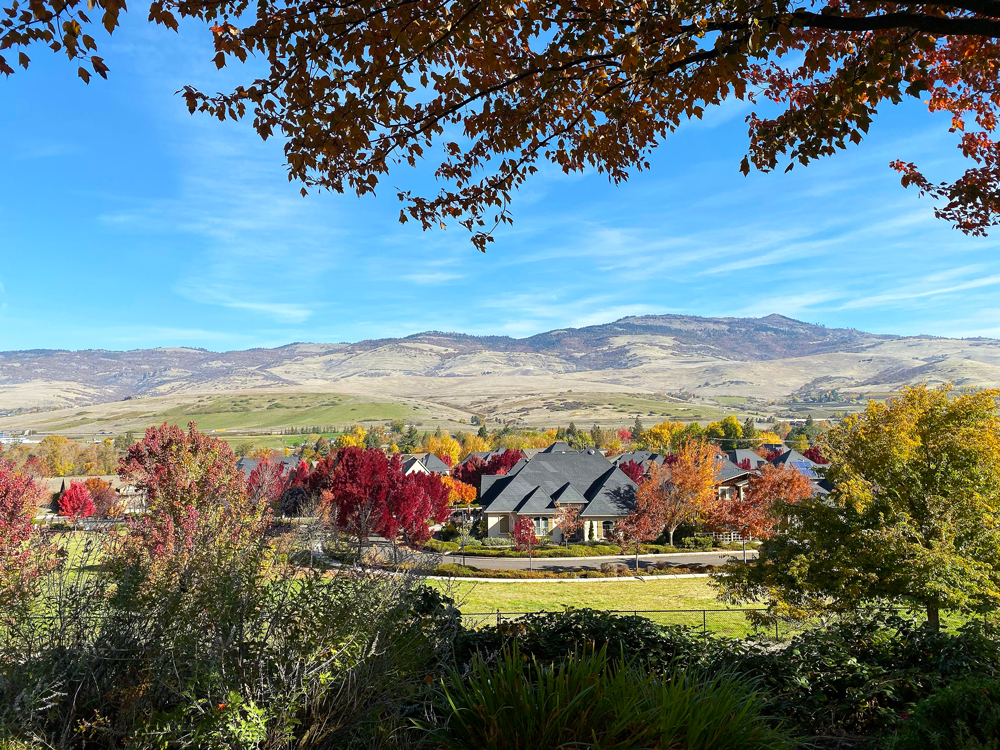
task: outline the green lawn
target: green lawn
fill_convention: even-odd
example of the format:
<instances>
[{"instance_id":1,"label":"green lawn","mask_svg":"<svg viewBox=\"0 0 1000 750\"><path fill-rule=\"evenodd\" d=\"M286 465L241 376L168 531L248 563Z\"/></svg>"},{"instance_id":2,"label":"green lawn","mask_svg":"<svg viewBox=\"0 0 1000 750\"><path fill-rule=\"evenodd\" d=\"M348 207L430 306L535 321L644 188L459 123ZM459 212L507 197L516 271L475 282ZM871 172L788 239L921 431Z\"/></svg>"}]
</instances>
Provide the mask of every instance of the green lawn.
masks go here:
<instances>
[{"instance_id":1,"label":"green lawn","mask_svg":"<svg viewBox=\"0 0 1000 750\"><path fill-rule=\"evenodd\" d=\"M604 610L651 610L723 608L709 584L709 578L693 579L615 582L596 582L554 581L550 583L502 583L448 582L434 581L435 586L450 587L463 612L517 612L587 607Z\"/></svg>"},{"instance_id":2,"label":"green lawn","mask_svg":"<svg viewBox=\"0 0 1000 750\"><path fill-rule=\"evenodd\" d=\"M496 612L515 613L542 611L558 611L569 607L639 613L663 625L683 625L710 630L723 635L744 636L753 632L742 612L723 605L717 600L708 578L693 579L582 583L554 581L550 583L484 583L435 581L431 583L446 591L455 598L464 614L481 616L464 618L467 625L472 626L495 622ZM682 610L668 613L662 610Z\"/></svg>"},{"instance_id":3,"label":"green lawn","mask_svg":"<svg viewBox=\"0 0 1000 750\"><path fill-rule=\"evenodd\" d=\"M384 421L411 417L419 413L405 404L386 402L369 402L338 394L263 394L259 395L238 395L222 397L204 397L194 402L159 413L150 417L152 423L166 422L183 426L189 421L196 421L200 430L215 430L346 425L368 421Z\"/></svg>"}]
</instances>

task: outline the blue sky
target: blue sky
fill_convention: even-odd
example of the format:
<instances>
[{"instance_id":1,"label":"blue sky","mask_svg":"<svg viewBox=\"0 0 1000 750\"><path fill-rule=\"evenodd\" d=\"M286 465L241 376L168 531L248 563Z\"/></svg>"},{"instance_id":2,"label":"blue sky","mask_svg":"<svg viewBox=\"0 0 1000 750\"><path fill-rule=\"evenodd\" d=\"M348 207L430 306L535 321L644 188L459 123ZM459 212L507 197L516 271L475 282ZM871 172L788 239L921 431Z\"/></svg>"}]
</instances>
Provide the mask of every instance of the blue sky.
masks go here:
<instances>
[{"instance_id":1,"label":"blue sky","mask_svg":"<svg viewBox=\"0 0 1000 750\"><path fill-rule=\"evenodd\" d=\"M279 142L262 143L249 126L189 115L175 91L189 83L214 91L242 78L238 70L214 71L208 34L197 27L179 36L145 24L135 11L111 40L98 39L112 75L83 86L65 60L36 48L31 69L0 84L0 349L195 346L216 350L280 345L294 341L349 341L407 334L430 329L522 336L555 328L601 323L634 313L679 313L712 316L760 316L775 312L813 323L887 333L959 336L1000 336L1000 237L968 238L933 217L932 202L902 188L887 162L896 157L919 163L934 179L954 176L963 165L944 121L915 104L885 110L863 145L802 170L743 178L737 170L746 142L743 106L730 102L673 135L652 155L652 169L615 188L596 173L570 177L546 169L514 199L514 227L500 229L485 256L474 250L461 227L429 232L399 224L394 185L433 187L423 173L398 172L370 199L315 194L303 199L285 177Z\"/></svg>"}]
</instances>

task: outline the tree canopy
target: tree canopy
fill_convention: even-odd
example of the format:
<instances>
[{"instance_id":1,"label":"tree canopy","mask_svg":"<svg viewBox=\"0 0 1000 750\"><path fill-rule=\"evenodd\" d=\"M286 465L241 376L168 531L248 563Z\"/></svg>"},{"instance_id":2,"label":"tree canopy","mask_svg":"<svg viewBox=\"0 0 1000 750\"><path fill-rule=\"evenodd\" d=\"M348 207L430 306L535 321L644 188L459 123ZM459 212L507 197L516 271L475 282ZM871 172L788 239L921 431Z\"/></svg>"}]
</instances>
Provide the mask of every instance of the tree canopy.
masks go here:
<instances>
[{"instance_id":1,"label":"tree canopy","mask_svg":"<svg viewBox=\"0 0 1000 750\"><path fill-rule=\"evenodd\" d=\"M983 611L1000 607L1000 466L996 459L1000 446L999 390L956 394L949 386L908 388L885 404L871 401L865 411L832 428L824 439L829 464L826 473L836 486L828 499L818 497L777 506L785 522L781 532L765 541L757 562L733 564L719 584L732 601L769 600L773 611L790 613L823 609L849 609L868 602L910 603L926 608L930 622L937 624L940 609Z\"/></svg>"},{"instance_id":2,"label":"tree canopy","mask_svg":"<svg viewBox=\"0 0 1000 750\"><path fill-rule=\"evenodd\" d=\"M458 2L332 0L152 0L147 14L152 22L177 30L181 19L196 19L210 28L218 68L253 56L265 66L261 75L227 92L206 93L189 86L181 92L189 108L225 120L249 117L261 137L282 136L289 177L309 188L372 194L394 166L432 157L442 187L437 195L416 195L400 189L401 221L416 220L426 229L455 219L473 232L475 246L484 249L494 226L510 221L511 194L546 162L570 173L593 167L615 183L648 166L649 153L683 122L730 97L749 101L748 150L740 169L768 171L807 163L863 140L880 105L921 97L931 112L948 112L962 154L972 163L954 182L935 183L902 155L891 164L903 181L940 201L936 213L966 233L981 234L997 222L1000 205L1000 147L995 139L1000 23L999 0L944 0L903 4L881 0L817 0L799 5L782 0L686 0L635 4L608 0L462 0ZM0 70L10 76L16 64L28 68L31 47L46 47L79 62L79 77L107 76L110 67L97 53L96 26L113 32L126 5L120 0L3 0L0 24Z\"/></svg>"}]
</instances>

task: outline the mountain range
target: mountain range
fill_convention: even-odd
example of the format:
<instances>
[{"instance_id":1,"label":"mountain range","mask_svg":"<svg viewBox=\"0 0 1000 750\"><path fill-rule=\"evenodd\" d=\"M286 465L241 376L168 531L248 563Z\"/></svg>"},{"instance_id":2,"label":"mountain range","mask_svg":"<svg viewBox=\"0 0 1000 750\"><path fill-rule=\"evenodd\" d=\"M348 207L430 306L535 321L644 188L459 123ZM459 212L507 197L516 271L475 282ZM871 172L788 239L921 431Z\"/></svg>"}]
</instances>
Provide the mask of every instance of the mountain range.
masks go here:
<instances>
[{"instance_id":1,"label":"mountain range","mask_svg":"<svg viewBox=\"0 0 1000 750\"><path fill-rule=\"evenodd\" d=\"M242 391L258 389L329 391L400 398L448 398L460 405L493 395L578 391L689 394L709 399L728 396L772 400L810 397L818 393L886 393L910 383L952 381L960 386L1000 385L1000 340L883 335L814 325L774 314L761 318L708 318L678 315L629 316L608 324L554 330L521 339L431 331L404 337L345 343L295 343L275 348L220 352L191 348L160 348L125 351L87 350L35 350L0 352L0 410L92 405L129 398Z\"/></svg>"}]
</instances>

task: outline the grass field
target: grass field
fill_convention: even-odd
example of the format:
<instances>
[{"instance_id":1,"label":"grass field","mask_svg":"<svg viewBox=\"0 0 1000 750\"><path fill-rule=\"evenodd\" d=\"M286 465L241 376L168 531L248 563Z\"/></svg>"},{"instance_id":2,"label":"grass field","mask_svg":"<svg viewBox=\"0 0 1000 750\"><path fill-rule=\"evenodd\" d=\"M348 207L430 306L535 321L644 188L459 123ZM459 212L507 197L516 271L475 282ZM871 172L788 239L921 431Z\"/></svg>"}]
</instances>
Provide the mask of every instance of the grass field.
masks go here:
<instances>
[{"instance_id":1,"label":"grass field","mask_svg":"<svg viewBox=\"0 0 1000 750\"><path fill-rule=\"evenodd\" d=\"M338 424L347 425L370 420L379 421L410 418L420 412L401 403L366 401L339 394L269 394L265 395L238 395L223 397L203 397L193 403L162 412L151 417L153 422L165 421L183 426L189 421L196 421L200 429L209 430L297 427Z\"/></svg>"},{"instance_id":2,"label":"grass field","mask_svg":"<svg viewBox=\"0 0 1000 750\"><path fill-rule=\"evenodd\" d=\"M516 620L516 613L543 611L558 611L568 608L589 608L604 611L635 612L662 625L683 625L733 637L745 637L755 632L742 611L727 607L718 601L708 578L619 582L486 583L431 581L458 601L466 625L472 627L495 623L497 610Z\"/></svg>"},{"instance_id":3,"label":"grass field","mask_svg":"<svg viewBox=\"0 0 1000 750\"><path fill-rule=\"evenodd\" d=\"M608 582L586 582L516 583L432 582L436 585L448 587L464 612L519 612L587 607L603 610L646 610L723 608L706 578L693 579Z\"/></svg>"}]
</instances>

